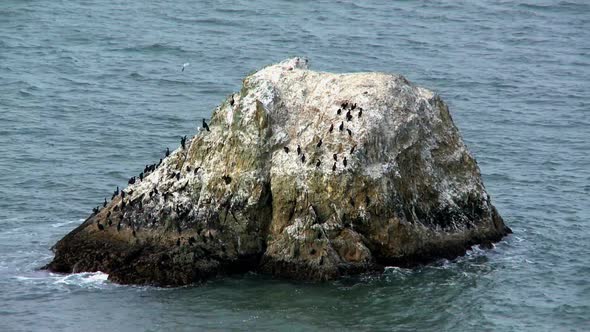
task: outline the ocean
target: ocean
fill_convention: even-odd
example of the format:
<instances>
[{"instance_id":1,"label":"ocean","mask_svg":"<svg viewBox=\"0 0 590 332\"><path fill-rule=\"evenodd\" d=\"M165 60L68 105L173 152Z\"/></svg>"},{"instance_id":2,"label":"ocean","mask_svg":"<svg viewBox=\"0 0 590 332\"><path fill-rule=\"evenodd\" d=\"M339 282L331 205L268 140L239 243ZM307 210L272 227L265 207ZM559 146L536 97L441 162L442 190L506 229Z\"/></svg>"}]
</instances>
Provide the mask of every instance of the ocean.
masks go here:
<instances>
[{"instance_id":1,"label":"ocean","mask_svg":"<svg viewBox=\"0 0 590 332\"><path fill-rule=\"evenodd\" d=\"M590 2L585 0L471 1L434 0L428 1L230 1L4 0L0 1L0 293L0 331L129 331L264 330L307 331L582 331L590 329L590 13ZM294 56L307 57L313 70L337 72L379 71L403 74L415 84L434 90L449 104L453 119L478 162L491 199L514 232L488 251L476 247L464 257L412 269L388 268L384 273L349 277L325 283L292 282L252 273L208 282L200 286L169 288L112 285L101 272L60 275L38 270L52 259L51 246L85 219L96 205L149 163L156 162L166 148L177 148L180 136L193 134L198 126L227 95L240 89L242 77L264 66Z\"/></svg>"}]
</instances>

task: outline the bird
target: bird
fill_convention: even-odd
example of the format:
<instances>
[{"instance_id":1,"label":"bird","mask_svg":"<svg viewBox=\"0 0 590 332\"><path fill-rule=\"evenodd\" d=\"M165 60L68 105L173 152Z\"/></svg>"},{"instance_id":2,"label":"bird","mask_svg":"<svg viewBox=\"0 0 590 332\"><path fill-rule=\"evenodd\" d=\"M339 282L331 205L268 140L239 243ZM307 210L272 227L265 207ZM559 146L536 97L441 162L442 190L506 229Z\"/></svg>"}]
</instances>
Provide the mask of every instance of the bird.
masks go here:
<instances>
[{"instance_id":1,"label":"bird","mask_svg":"<svg viewBox=\"0 0 590 332\"><path fill-rule=\"evenodd\" d=\"M197 241L195 239L192 235L191 238L190 236L188 240L189 244L190 245L191 245Z\"/></svg>"},{"instance_id":2,"label":"bird","mask_svg":"<svg viewBox=\"0 0 590 332\"><path fill-rule=\"evenodd\" d=\"M357 145L355 143L354 147L353 145L350 151L351 156L355 150L355 149Z\"/></svg>"},{"instance_id":3,"label":"bird","mask_svg":"<svg viewBox=\"0 0 590 332\"><path fill-rule=\"evenodd\" d=\"M334 128L334 125L332 123L329 129L329 133L333 133L332 132Z\"/></svg>"},{"instance_id":4,"label":"bird","mask_svg":"<svg viewBox=\"0 0 590 332\"><path fill-rule=\"evenodd\" d=\"M119 232L121 229L121 223L120 221L117 225L117 231Z\"/></svg>"},{"instance_id":5,"label":"bird","mask_svg":"<svg viewBox=\"0 0 590 332\"><path fill-rule=\"evenodd\" d=\"M96 208L93 208L93 214L97 214L99 212L99 208L98 207L94 207Z\"/></svg>"},{"instance_id":6,"label":"bird","mask_svg":"<svg viewBox=\"0 0 590 332\"><path fill-rule=\"evenodd\" d=\"M133 237L136 237L136 232L134 228L132 232Z\"/></svg>"},{"instance_id":7,"label":"bird","mask_svg":"<svg viewBox=\"0 0 590 332\"><path fill-rule=\"evenodd\" d=\"M344 125L342 121L339 127L339 130L342 131L344 130Z\"/></svg>"},{"instance_id":8,"label":"bird","mask_svg":"<svg viewBox=\"0 0 590 332\"><path fill-rule=\"evenodd\" d=\"M332 169L332 171L336 171L336 162L334 162Z\"/></svg>"},{"instance_id":9,"label":"bird","mask_svg":"<svg viewBox=\"0 0 590 332\"><path fill-rule=\"evenodd\" d=\"M350 129L348 128L347 127L347 131L350 137L351 135L352 137L352 133Z\"/></svg>"},{"instance_id":10,"label":"bird","mask_svg":"<svg viewBox=\"0 0 590 332\"><path fill-rule=\"evenodd\" d=\"M301 153L301 149L299 144L297 147L297 154L300 155Z\"/></svg>"},{"instance_id":11,"label":"bird","mask_svg":"<svg viewBox=\"0 0 590 332\"><path fill-rule=\"evenodd\" d=\"M139 174L140 181L143 181L144 175L143 171L142 173Z\"/></svg>"},{"instance_id":12,"label":"bird","mask_svg":"<svg viewBox=\"0 0 590 332\"><path fill-rule=\"evenodd\" d=\"M168 147L166 149L165 157L169 157L170 153L170 151Z\"/></svg>"},{"instance_id":13,"label":"bird","mask_svg":"<svg viewBox=\"0 0 590 332\"><path fill-rule=\"evenodd\" d=\"M306 157L305 159L305 154L302 154L301 160L303 164L304 162L305 164Z\"/></svg>"},{"instance_id":14,"label":"bird","mask_svg":"<svg viewBox=\"0 0 590 332\"><path fill-rule=\"evenodd\" d=\"M347 104L349 103L345 102L341 104L341 106L343 109L347 109L345 108L349 105Z\"/></svg>"},{"instance_id":15,"label":"bird","mask_svg":"<svg viewBox=\"0 0 590 332\"><path fill-rule=\"evenodd\" d=\"M348 110L346 114L346 117L348 120L350 116L351 118L351 110Z\"/></svg>"},{"instance_id":16,"label":"bird","mask_svg":"<svg viewBox=\"0 0 590 332\"><path fill-rule=\"evenodd\" d=\"M181 138L181 146L183 150L186 148L186 141L187 137L186 135L182 137Z\"/></svg>"},{"instance_id":17,"label":"bird","mask_svg":"<svg viewBox=\"0 0 590 332\"><path fill-rule=\"evenodd\" d=\"M337 111L337 115L340 115L342 110L339 108Z\"/></svg>"},{"instance_id":18,"label":"bird","mask_svg":"<svg viewBox=\"0 0 590 332\"><path fill-rule=\"evenodd\" d=\"M122 189L121 191L121 197L122 199L125 197L125 193Z\"/></svg>"},{"instance_id":19,"label":"bird","mask_svg":"<svg viewBox=\"0 0 590 332\"><path fill-rule=\"evenodd\" d=\"M156 167L159 167L162 163L163 159L162 161L162 158L160 158L159 162Z\"/></svg>"},{"instance_id":20,"label":"bird","mask_svg":"<svg viewBox=\"0 0 590 332\"><path fill-rule=\"evenodd\" d=\"M337 160L337 154L333 154L333 158L336 162Z\"/></svg>"},{"instance_id":21,"label":"bird","mask_svg":"<svg viewBox=\"0 0 590 332\"><path fill-rule=\"evenodd\" d=\"M322 162L318 159L316 163L316 167L320 167L321 163Z\"/></svg>"},{"instance_id":22,"label":"bird","mask_svg":"<svg viewBox=\"0 0 590 332\"><path fill-rule=\"evenodd\" d=\"M117 195L119 194L119 188L117 185L116 189L115 193L114 191L115 195Z\"/></svg>"},{"instance_id":23,"label":"bird","mask_svg":"<svg viewBox=\"0 0 590 332\"><path fill-rule=\"evenodd\" d=\"M356 107L357 106L355 102L351 107L351 110L354 110Z\"/></svg>"},{"instance_id":24,"label":"bird","mask_svg":"<svg viewBox=\"0 0 590 332\"><path fill-rule=\"evenodd\" d=\"M134 176L130 178L128 182L129 185L135 184L135 176Z\"/></svg>"},{"instance_id":25,"label":"bird","mask_svg":"<svg viewBox=\"0 0 590 332\"><path fill-rule=\"evenodd\" d=\"M234 106L234 102L235 104L233 93L231 97L230 104L232 106Z\"/></svg>"},{"instance_id":26,"label":"bird","mask_svg":"<svg viewBox=\"0 0 590 332\"><path fill-rule=\"evenodd\" d=\"M343 162L344 167L348 166L347 165L347 159L348 158L344 157Z\"/></svg>"},{"instance_id":27,"label":"bird","mask_svg":"<svg viewBox=\"0 0 590 332\"><path fill-rule=\"evenodd\" d=\"M201 167L196 167L194 170L194 174L198 174L197 173Z\"/></svg>"},{"instance_id":28,"label":"bird","mask_svg":"<svg viewBox=\"0 0 590 332\"><path fill-rule=\"evenodd\" d=\"M317 148L321 147L322 143L322 139L320 139L316 146Z\"/></svg>"},{"instance_id":29,"label":"bird","mask_svg":"<svg viewBox=\"0 0 590 332\"><path fill-rule=\"evenodd\" d=\"M284 149L285 153L287 153L288 154L290 150L286 145L283 149Z\"/></svg>"},{"instance_id":30,"label":"bird","mask_svg":"<svg viewBox=\"0 0 590 332\"><path fill-rule=\"evenodd\" d=\"M180 180L180 172L178 172L177 171L176 176L177 181Z\"/></svg>"},{"instance_id":31,"label":"bird","mask_svg":"<svg viewBox=\"0 0 590 332\"><path fill-rule=\"evenodd\" d=\"M191 64L187 62L188 63L184 63L182 66L181 72L182 70L182 73L185 69L187 67Z\"/></svg>"},{"instance_id":32,"label":"bird","mask_svg":"<svg viewBox=\"0 0 590 332\"><path fill-rule=\"evenodd\" d=\"M187 172L191 172L191 167L189 166L187 166L186 169Z\"/></svg>"},{"instance_id":33,"label":"bird","mask_svg":"<svg viewBox=\"0 0 590 332\"><path fill-rule=\"evenodd\" d=\"M178 238L176 242L176 245L179 246L180 246L181 242L180 243L180 238Z\"/></svg>"},{"instance_id":34,"label":"bird","mask_svg":"<svg viewBox=\"0 0 590 332\"><path fill-rule=\"evenodd\" d=\"M363 110L364 109L360 108L359 109L358 117L360 118L362 114Z\"/></svg>"},{"instance_id":35,"label":"bird","mask_svg":"<svg viewBox=\"0 0 590 332\"><path fill-rule=\"evenodd\" d=\"M112 220L110 218L106 220L108 221L107 222L109 226L112 226Z\"/></svg>"},{"instance_id":36,"label":"bird","mask_svg":"<svg viewBox=\"0 0 590 332\"><path fill-rule=\"evenodd\" d=\"M100 231L103 231L104 230L104 226L98 222L97 221L97 226Z\"/></svg>"},{"instance_id":37,"label":"bird","mask_svg":"<svg viewBox=\"0 0 590 332\"><path fill-rule=\"evenodd\" d=\"M202 125L205 130L210 131L210 129L204 118L202 120Z\"/></svg>"},{"instance_id":38,"label":"bird","mask_svg":"<svg viewBox=\"0 0 590 332\"><path fill-rule=\"evenodd\" d=\"M107 199L105 198L104 200L103 207L106 207L107 203Z\"/></svg>"}]
</instances>

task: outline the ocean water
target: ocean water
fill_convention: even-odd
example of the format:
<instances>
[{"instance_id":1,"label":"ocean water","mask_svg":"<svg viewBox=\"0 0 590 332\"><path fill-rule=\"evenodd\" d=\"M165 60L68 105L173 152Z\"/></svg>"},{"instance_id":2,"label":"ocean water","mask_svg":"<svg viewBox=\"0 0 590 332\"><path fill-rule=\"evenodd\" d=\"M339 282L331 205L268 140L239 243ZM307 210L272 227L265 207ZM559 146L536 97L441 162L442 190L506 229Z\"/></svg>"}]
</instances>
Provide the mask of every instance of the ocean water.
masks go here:
<instances>
[{"instance_id":1,"label":"ocean water","mask_svg":"<svg viewBox=\"0 0 590 332\"><path fill-rule=\"evenodd\" d=\"M0 0L0 331L139 331L252 330L533 331L590 331L590 4L587 0L467 1L437 0L427 1L126 1ZM50 247L82 221L112 190L161 156L166 147L176 148L182 135L189 135L225 96L239 89L243 76L263 66L294 56L306 56L315 70L340 72L377 71L401 73L413 82L436 91L446 100L466 143L477 159L492 200L514 233L489 250L474 249L464 257L413 269L391 268L381 275L363 275L320 284L283 281L253 274L211 281L201 286L172 289L112 285L102 273L59 275L37 270L52 258Z\"/></svg>"}]
</instances>

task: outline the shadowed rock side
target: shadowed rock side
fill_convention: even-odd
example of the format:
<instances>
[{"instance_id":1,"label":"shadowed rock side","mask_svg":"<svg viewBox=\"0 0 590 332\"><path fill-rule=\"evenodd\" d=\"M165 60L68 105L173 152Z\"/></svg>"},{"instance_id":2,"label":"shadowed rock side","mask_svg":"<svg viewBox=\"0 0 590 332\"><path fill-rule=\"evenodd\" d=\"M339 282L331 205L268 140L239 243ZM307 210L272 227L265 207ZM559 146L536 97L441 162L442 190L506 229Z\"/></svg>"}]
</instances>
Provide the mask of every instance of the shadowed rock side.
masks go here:
<instances>
[{"instance_id":1,"label":"shadowed rock side","mask_svg":"<svg viewBox=\"0 0 590 332\"><path fill-rule=\"evenodd\" d=\"M409 266L461 255L472 245L497 241L510 232L492 204L484 188L477 164L466 148L444 102L430 91L412 85L402 76L378 73L334 74L309 71L306 60L295 58L263 69L245 78L240 93L232 95L214 111L209 128L188 139L158 166L149 170L54 246L55 258L46 268L58 272L105 271L114 282L130 284L181 285L202 281L213 276L254 270L294 279L328 280L346 274L378 269L386 265Z\"/></svg>"}]
</instances>

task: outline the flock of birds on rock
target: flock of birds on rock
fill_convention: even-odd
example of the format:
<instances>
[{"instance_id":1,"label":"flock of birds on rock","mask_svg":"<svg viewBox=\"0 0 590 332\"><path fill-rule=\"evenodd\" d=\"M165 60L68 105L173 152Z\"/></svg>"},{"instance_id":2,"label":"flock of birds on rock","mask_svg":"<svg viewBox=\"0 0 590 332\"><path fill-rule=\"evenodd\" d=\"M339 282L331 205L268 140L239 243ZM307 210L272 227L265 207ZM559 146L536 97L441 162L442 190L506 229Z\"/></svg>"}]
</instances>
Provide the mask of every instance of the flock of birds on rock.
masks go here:
<instances>
[{"instance_id":1,"label":"flock of birds on rock","mask_svg":"<svg viewBox=\"0 0 590 332\"><path fill-rule=\"evenodd\" d=\"M343 102L335 113L339 116L346 110L346 122L352 121L354 117L352 112L358 110L357 117L361 119L363 112L362 106L357 108L357 104L355 103ZM300 145L297 145L297 154L300 158L302 163L306 163L306 156L302 149ZM336 171L337 167L338 159L338 154L334 153L333 158L334 162L332 167L332 171ZM340 132L344 132L345 126L345 121L341 121L338 127ZM348 163L347 157L342 158L342 163L345 169L347 167ZM316 148L320 148L323 144L323 140L324 139L320 138L316 145ZM322 163L321 159L317 159L315 163L315 167L320 167ZM329 134L333 133L334 129L334 124L332 123L329 128L328 131ZM354 153L357 145L355 144L350 150L350 156ZM284 152L288 154L290 152L290 148L287 146L283 147ZM346 128L346 131L351 138L352 136L352 132L350 128Z\"/></svg>"},{"instance_id":2,"label":"flock of birds on rock","mask_svg":"<svg viewBox=\"0 0 590 332\"><path fill-rule=\"evenodd\" d=\"M143 181L147 176L161 166L164 159L170 156L170 150L167 146L165 153L165 157L160 159L157 164L145 165L143 170L137 177L133 176L128 180L128 184L131 185L135 184L139 181ZM135 201L126 201L124 196L133 194L133 189L129 189L127 192L121 189L117 186L111 197L111 201L120 195L121 199L121 203L113 208L114 211L123 211L129 203L134 205ZM187 136L183 136L180 140L182 150L186 150ZM111 211L108 211L106 217L108 226L112 226ZM159 193L155 186L151 192L150 190L149 197L151 198ZM202 121L202 127L207 131L211 131L204 118ZM101 231L105 230L105 225L101 224L98 219L97 224L98 229ZM99 213L101 209L98 205L97 207L93 208L93 216ZM121 223L123 218L121 215L121 219L117 225L117 231L120 231L122 226ZM140 208L142 208L142 200L144 195L141 195L140 199L137 200ZM171 177L180 178L180 172L174 172ZM105 208L108 204L107 198L105 198L101 208ZM164 199L165 201L170 194L168 193L164 193ZM190 166L186 166L189 173L191 170ZM135 228L131 233L136 236ZM194 171L197 172L201 167L197 167Z\"/></svg>"}]
</instances>

